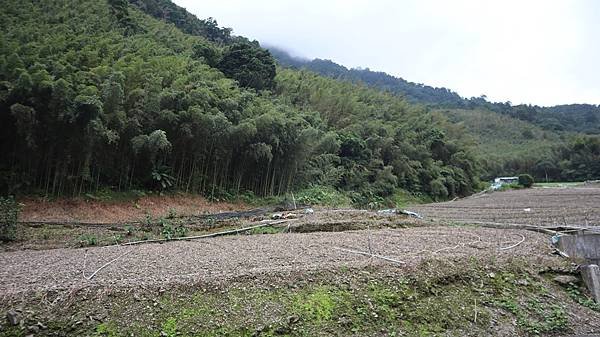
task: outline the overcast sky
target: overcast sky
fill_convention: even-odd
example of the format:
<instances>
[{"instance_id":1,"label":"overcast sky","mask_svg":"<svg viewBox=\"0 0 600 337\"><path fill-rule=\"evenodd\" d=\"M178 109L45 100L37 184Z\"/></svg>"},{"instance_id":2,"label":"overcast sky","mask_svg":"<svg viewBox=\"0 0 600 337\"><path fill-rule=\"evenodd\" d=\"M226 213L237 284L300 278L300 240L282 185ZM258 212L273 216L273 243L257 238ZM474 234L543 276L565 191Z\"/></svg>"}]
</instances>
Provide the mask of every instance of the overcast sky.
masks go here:
<instances>
[{"instance_id":1,"label":"overcast sky","mask_svg":"<svg viewBox=\"0 0 600 337\"><path fill-rule=\"evenodd\" d=\"M234 33L288 50L295 56L329 59L348 67L361 67L386 72L410 81L449 88L466 97L485 95L492 101L546 105L570 103L585 103L600 104L600 1L592 0L381 0L309 0L297 1L275 0L176 0L174 2L201 18L214 17L220 25L233 28Z\"/></svg>"}]
</instances>

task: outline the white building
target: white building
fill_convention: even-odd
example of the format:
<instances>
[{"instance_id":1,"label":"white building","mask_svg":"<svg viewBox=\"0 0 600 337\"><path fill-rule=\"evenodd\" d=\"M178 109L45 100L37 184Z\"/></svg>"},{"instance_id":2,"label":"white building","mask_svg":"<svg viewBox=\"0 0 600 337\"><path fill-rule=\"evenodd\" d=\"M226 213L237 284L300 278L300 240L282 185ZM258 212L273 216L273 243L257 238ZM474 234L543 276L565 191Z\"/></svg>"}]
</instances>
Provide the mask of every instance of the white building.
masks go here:
<instances>
[{"instance_id":1,"label":"white building","mask_svg":"<svg viewBox=\"0 0 600 337\"><path fill-rule=\"evenodd\" d=\"M499 189L502 185L507 184L518 183L518 177L499 177L495 178L493 183L491 187L494 190Z\"/></svg>"}]
</instances>

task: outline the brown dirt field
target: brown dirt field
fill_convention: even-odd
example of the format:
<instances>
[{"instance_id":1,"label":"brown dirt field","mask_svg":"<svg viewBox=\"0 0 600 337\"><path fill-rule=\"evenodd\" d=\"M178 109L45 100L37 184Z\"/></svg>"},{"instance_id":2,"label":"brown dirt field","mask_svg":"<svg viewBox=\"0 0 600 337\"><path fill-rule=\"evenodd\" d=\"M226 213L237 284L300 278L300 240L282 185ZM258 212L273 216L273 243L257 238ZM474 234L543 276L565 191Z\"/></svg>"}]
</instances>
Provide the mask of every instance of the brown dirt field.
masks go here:
<instances>
[{"instance_id":1,"label":"brown dirt field","mask_svg":"<svg viewBox=\"0 0 600 337\"><path fill-rule=\"evenodd\" d=\"M102 294L109 303L114 293L131 294L131 301L139 301L139 297L186 287L210 287L227 289L234 283L242 290L253 284L269 289L278 284L294 288L302 277L307 284L324 275L341 276L344 270L352 270L354 275L373 274L392 278L420 273L431 274L431 278L446 277L443 270L429 270L427 266L433 261L450 270L457 270L477 260L486 270L490 265L497 269L522 260L539 270L569 270L568 261L553 254L548 235L525 230L485 228L474 226L441 226L399 215L387 215L364 211L316 209L313 215L297 212L298 219L282 225L286 233L239 235L128 246L44 249L48 247L59 247L65 243L59 240L49 246L45 234L30 242L31 246L15 246L16 250L0 250L0 309L15 306L28 307L32 301L46 301L51 308L56 303L83 303ZM426 220L440 220L446 223L480 221L549 225L560 215L554 211L568 209L564 219L571 225L587 219L589 225L600 218L596 205L600 205L600 188L566 188L562 189L534 189L492 193L456 201L418 206L410 209L423 214ZM102 220L109 222L137 220L145 213L133 205L77 201L79 202L50 203L46 214L42 202L33 202L26 214L40 220L72 220L96 222ZM239 209L235 204L210 204L201 198L175 196L139 201L156 216L165 214L170 207L180 207L177 214L193 214ZM600 328L597 323L598 314L571 301L563 291L552 297L566 305L574 331L583 333ZM82 229L100 236L100 229L108 237L123 230L109 226L88 226L58 228L58 234L70 236L80 235ZM216 229L233 224L211 223L194 223L182 217L187 226L197 226L199 230ZM236 228L262 219L258 218L236 220ZM365 256L356 252L370 252L380 257ZM95 312L106 306L90 304ZM53 231L51 226L30 229ZM528 213L522 208L532 208ZM112 209L117 211L113 218Z\"/></svg>"},{"instance_id":2,"label":"brown dirt field","mask_svg":"<svg viewBox=\"0 0 600 337\"><path fill-rule=\"evenodd\" d=\"M437 220L467 223L474 221L537 225L544 226L600 226L600 188L588 187L584 188L535 188L523 190L513 190L481 194L451 202L446 202L414 206L410 209L418 212L428 220Z\"/></svg>"},{"instance_id":3,"label":"brown dirt field","mask_svg":"<svg viewBox=\"0 0 600 337\"><path fill-rule=\"evenodd\" d=\"M462 227L421 227L417 228L350 231L331 233L296 233L231 236L184 242L169 242L162 244L146 244L138 246L116 246L75 249L59 249L40 251L17 251L0 253L3 265L0 275L0 294L11 297L20 294L40 291L61 290L99 286L135 287L140 286L166 286L186 283L223 281L231 278L244 276L263 277L274 274L284 274L336 269L342 267L364 267L370 265L386 265L401 272L409 271L426 258L441 258L467 260L471 257L475 258L494 257L497 261L517 257L552 259L547 236L528 231ZM369 236L373 252L405 263L399 264L342 250L346 249L362 251L369 251ZM120 258L98 272L92 280L85 279L104 264L116 258Z\"/></svg>"},{"instance_id":4,"label":"brown dirt field","mask_svg":"<svg viewBox=\"0 0 600 337\"><path fill-rule=\"evenodd\" d=\"M92 238L96 241L92 246L103 246L134 241L163 238L161 221L154 219L150 224L146 222L125 224L92 224L88 223L74 224L68 223L18 224L16 233L17 239L9 243L0 244L0 252L29 249L40 250L63 248L76 248L90 246L88 240ZM286 215L292 213L295 220L270 231L315 232L335 232L353 230L387 228L400 228L427 225L423 222L403 215L384 215L374 212L358 210L343 210L317 209L315 215L306 215L303 210L281 213ZM164 220L175 227L182 226L186 228L186 236L193 236L256 225L259 221L271 219L271 215L267 213L258 215L218 219L206 219L192 216L186 217L168 218Z\"/></svg>"},{"instance_id":5,"label":"brown dirt field","mask_svg":"<svg viewBox=\"0 0 600 337\"><path fill-rule=\"evenodd\" d=\"M51 201L44 199L27 198L18 201L24 205L19 221L62 221L69 222L73 221L103 223L110 223L142 220L149 213L152 217L165 216L172 208L179 215L195 215L245 209L249 207L241 203L211 202L200 196L185 194L178 194L174 195L150 195L126 202L117 202L76 199L62 199Z\"/></svg>"}]
</instances>

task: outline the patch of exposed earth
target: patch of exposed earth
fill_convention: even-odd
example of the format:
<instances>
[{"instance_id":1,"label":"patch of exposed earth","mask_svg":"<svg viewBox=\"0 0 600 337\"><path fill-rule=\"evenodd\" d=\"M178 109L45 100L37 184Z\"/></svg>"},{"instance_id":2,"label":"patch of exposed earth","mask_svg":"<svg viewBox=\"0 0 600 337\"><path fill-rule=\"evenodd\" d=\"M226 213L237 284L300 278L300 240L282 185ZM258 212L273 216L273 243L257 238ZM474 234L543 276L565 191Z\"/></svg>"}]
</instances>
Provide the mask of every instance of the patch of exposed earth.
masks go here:
<instances>
[{"instance_id":1,"label":"patch of exposed earth","mask_svg":"<svg viewBox=\"0 0 600 337\"><path fill-rule=\"evenodd\" d=\"M513 224L525 224L545 226L600 226L600 188L595 187L569 188L536 188L479 194L466 198L454 201L414 206L412 209L420 213L427 219L467 223L477 221Z\"/></svg>"},{"instance_id":2,"label":"patch of exposed earth","mask_svg":"<svg viewBox=\"0 0 600 337\"><path fill-rule=\"evenodd\" d=\"M116 202L96 200L86 200L82 198L50 200L42 198L25 198L18 201L24 205L20 217L19 221L27 221L72 222L115 223L120 222L139 221L148 216L155 217L164 216L171 212L180 215L196 215L246 209L248 207L241 203L217 202L210 202L198 195L182 194L173 194L171 195L148 195L125 202L121 201Z\"/></svg>"},{"instance_id":3,"label":"patch of exposed earth","mask_svg":"<svg viewBox=\"0 0 600 337\"><path fill-rule=\"evenodd\" d=\"M371 336L414 335L417 330L433 335L502 336L551 334L557 336L600 332L600 315L584 295L574 292L583 291L579 279L560 287L553 279L555 275L572 276L573 270L568 261L553 254L548 235L517 229L498 229L464 225L442 226L401 216L354 210L317 210L312 214L297 210L290 218L298 218L275 228L259 228L270 234L235 235L129 246L45 249L65 245L60 236L50 245L46 242L55 228L43 227L48 233L0 252L0 310L14 309L25 318L19 325L3 331L0 323L0 336L24 336L30 333L61 336L80 335L109 336L128 335L267 336L279 334L295 336ZM429 220L444 223L487 221L493 222L548 225L594 223L599 217L596 206L600 200L600 188L566 188L562 189L535 189L484 194L452 202L411 207ZM232 226L246 226L270 215L224 223L200 222L187 224L193 231L222 230ZM124 228L106 228L102 226L73 227L69 235L89 234L98 236L119 234ZM30 227L33 233L41 228Z\"/></svg>"},{"instance_id":4,"label":"patch of exposed earth","mask_svg":"<svg viewBox=\"0 0 600 337\"><path fill-rule=\"evenodd\" d=\"M341 232L287 233L264 235L245 235L134 246L115 246L72 249L58 249L38 251L17 251L0 253L3 265L0 275L0 292L5 297L27 292L68 289L79 287L104 286L133 287L144 285L158 285L214 281L249 275L260 277L276 274L347 267L362 267L370 265L387 265L400 271L409 271L423 259L432 257L468 260L472 258L493 257L499 260L516 257L549 259L550 250L547 237L541 234L526 231L460 227L422 227L418 228L366 230ZM363 255L357 252L371 253L389 258L389 260ZM117 259L99 271L106 262ZM96 271L95 277L88 279Z\"/></svg>"}]
</instances>

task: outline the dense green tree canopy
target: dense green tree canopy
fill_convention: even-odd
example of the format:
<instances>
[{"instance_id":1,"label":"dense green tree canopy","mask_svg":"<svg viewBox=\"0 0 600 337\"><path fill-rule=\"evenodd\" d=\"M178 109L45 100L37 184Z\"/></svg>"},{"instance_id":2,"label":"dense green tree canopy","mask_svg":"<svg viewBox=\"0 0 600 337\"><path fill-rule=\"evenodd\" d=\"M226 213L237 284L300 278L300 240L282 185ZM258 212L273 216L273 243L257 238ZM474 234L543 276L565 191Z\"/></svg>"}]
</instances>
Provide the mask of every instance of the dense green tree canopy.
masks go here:
<instances>
[{"instance_id":1,"label":"dense green tree canopy","mask_svg":"<svg viewBox=\"0 0 600 337\"><path fill-rule=\"evenodd\" d=\"M462 132L451 126L443 115L411 104L401 98L358 84L330 79L308 72L276 68L269 52L242 38L232 37L212 20L196 21L189 14L169 5L171 15L184 21L175 26L156 19L168 1L133 1L135 6L119 1L93 1L41 0L7 3L0 17L4 32L0 39L0 180L1 193L34 192L50 195L77 195L101 188L122 189L140 188L159 189L172 188L216 197L248 191L258 195L272 195L315 185L334 187L346 191L356 202L367 203L372 199L390 196L398 189L429 195L439 199L469 194L479 187L480 166ZM152 16L141 12L138 7L153 12Z\"/></svg>"},{"instance_id":2,"label":"dense green tree canopy","mask_svg":"<svg viewBox=\"0 0 600 337\"><path fill-rule=\"evenodd\" d=\"M274 85L275 69L275 62L269 52L259 47L246 43L238 43L228 47L217 66L227 77L237 80L241 86L259 90L268 89L272 89Z\"/></svg>"},{"instance_id":3,"label":"dense green tree canopy","mask_svg":"<svg viewBox=\"0 0 600 337\"><path fill-rule=\"evenodd\" d=\"M422 84L410 82L403 79L381 72L372 71L368 69L349 69L332 61L319 59L310 60L300 59L292 57L286 52L277 48L269 48L280 65L297 69L306 69L328 77L363 83L373 87L405 97L411 102L423 104L437 108L470 109L474 110L483 109L531 123L546 130L557 131L572 131L593 134L600 134L600 106L587 104L580 104L560 105L549 107L543 107L527 105L519 105L513 106L510 102L500 103L489 102L485 96L465 98L446 88L436 88Z\"/></svg>"}]
</instances>

